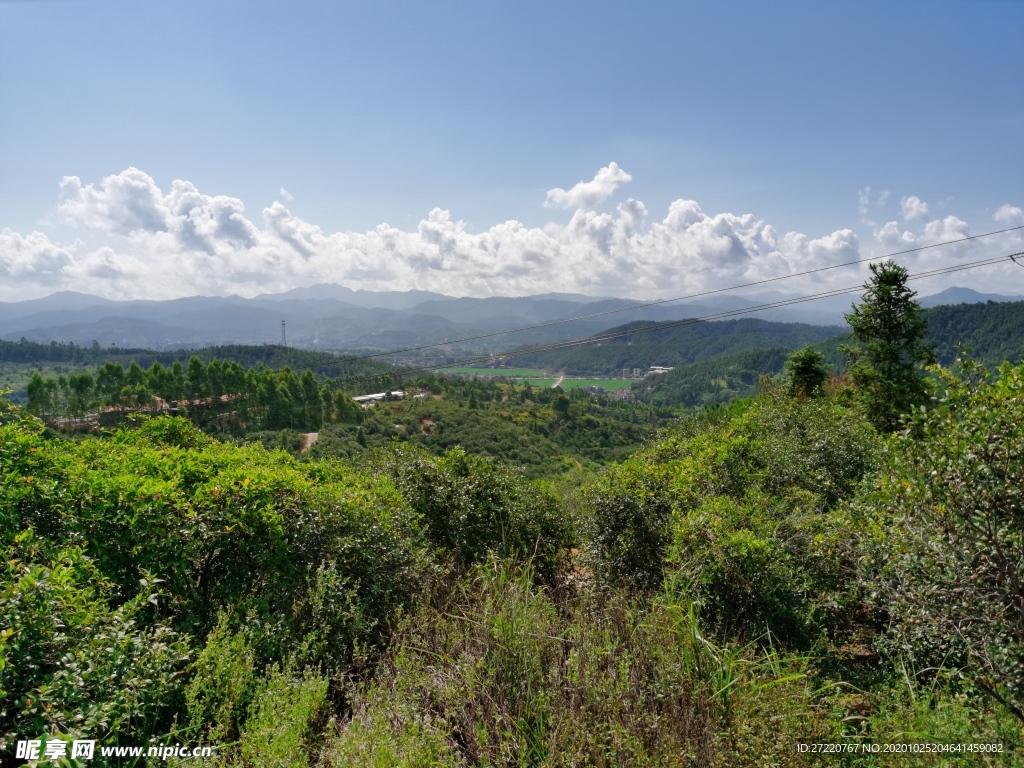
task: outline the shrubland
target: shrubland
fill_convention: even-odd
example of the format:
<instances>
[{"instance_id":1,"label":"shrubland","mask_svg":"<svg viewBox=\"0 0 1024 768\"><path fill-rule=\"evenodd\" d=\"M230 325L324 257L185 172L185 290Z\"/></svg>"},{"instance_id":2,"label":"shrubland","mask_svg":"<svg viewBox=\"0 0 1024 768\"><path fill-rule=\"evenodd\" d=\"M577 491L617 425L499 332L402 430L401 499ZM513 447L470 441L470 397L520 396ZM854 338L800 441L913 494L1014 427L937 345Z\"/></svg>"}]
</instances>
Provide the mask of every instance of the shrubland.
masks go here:
<instances>
[{"instance_id":1,"label":"shrubland","mask_svg":"<svg viewBox=\"0 0 1024 768\"><path fill-rule=\"evenodd\" d=\"M821 759L797 744L850 744L830 760L842 765L1021 765L1024 746L1021 488L1024 367L933 369L940 386L911 393L894 429L877 417L876 389L824 375L821 356L806 348L790 356L783 379L763 379L757 395L659 422L657 410L501 383L422 381L431 398L382 404L323 434L323 445L299 457L264 444L292 445L287 433L220 441L183 417L138 418L92 435L68 437L0 398L0 529L4 559L0 598L0 751L31 737L95 738L104 744L210 744L218 749L203 764L229 766L660 766L805 765ZM990 751L884 752L883 746L915 745L997 745ZM429 427L448 420L463 438L442 441ZM646 439L613 443L634 426ZM610 444L593 444L604 423Z\"/></svg>"}]
</instances>

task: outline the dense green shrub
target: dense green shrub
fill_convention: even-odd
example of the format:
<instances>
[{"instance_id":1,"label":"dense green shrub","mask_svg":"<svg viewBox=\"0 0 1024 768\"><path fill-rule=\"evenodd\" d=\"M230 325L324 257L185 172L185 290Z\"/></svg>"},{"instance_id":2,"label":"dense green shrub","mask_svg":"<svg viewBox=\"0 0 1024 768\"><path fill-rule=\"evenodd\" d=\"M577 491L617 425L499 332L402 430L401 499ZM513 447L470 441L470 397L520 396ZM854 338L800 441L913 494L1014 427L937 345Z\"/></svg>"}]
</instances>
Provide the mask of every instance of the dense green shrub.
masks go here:
<instances>
[{"instance_id":1,"label":"dense green shrub","mask_svg":"<svg viewBox=\"0 0 1024 768\"><path fill-rule=\"evenodd\" d=\"M967 661L976 684L1005 703L1024 721L1024 585L1020 579L1024 554L1024 368L1004 364L997 379L970 383L945 375L950 394L940 408L917 415L913 428L894 441L876 486L852 508L864 531L865 577L894 623L885 643L892 652L908 655L920 668Z\"/></svg>"},{"instance_id":2,"label":"dense green shrub","mask_svg":"<svg viewBox=\"0 0 1024 768\"><path fill-rule=\"evenodd\" d=\"M612 583L630 588L651 589L660 585L666 549L671 539L669 523L673 506L668 491L667 473L641 460L634 460L614 468L594 487L589 489L588 500L594 519L590 537L598 557L602 574Z\"/></svg>"},{"instance_id":3,"label":"dense green shrub","mask_svg":"<svg viewBox=\"0 0 1024 768\"><path fill-rule=\"evenodd\" d=\"M376 467L391 477L412 508L423 517L431 543L451 554L464 567L479 561L492 552L504 557L530 558L542 578L550 579L561 565L572 542L573 528L554 495L528 482L517 472L494 461L469 454L458 447L437 458L407 445L376 454Z\"/></svg>"},{"instance_id":4,"label":"dense green shrub","mask_svg":"<svg viewBox=\"0 0 1024 768\"><path fill-rule=\"evenodd\" d=\"M182 419L163 418L100 439L90 438L77 443L48 440L30 423L0 427L0 500L7 536L29 527L78 543L108 581L118 601L132 600L140 591L139 579L155 574L169 598L160 608L177 630L203 638L224 606L233 606L236 614L260 630L254 640L265 658L279 658L285 649L304 646L304 661L341 669L347 663L356 640L377 636L395 610L409 605L429 571L429 557L418 518L388 480L328 462L304 465L284 453L270 454L258 446L238 447L216 442ZM342 589L343 597L324 597L324 579Z\"/></svg>"},{"instance_id":5,"label":"dense green shrub","mask_svg":"<svg viewBox=\"0 0 1024 768\"><path fill-rule=\"evenodd\" d=\"M14 740L51 732L84 734L89 738L118 738L142 742L167 723L167 706L174 702L179 677L189 651L188 641L155 616L161 596L152 580L143 580L137 595L128 601L120 600L115 587L77 547L59 547L26 529L4 543L0 599L0 750L11 748Z\"/></svg>"},{"instance_id":6,"label":"dense green shrub","mask_svg":"<svg viewBox=\"0 0 1024 768\"><path fill-rule=\"evenodd\" d=\"M875 467L879 437L854 412L827 398L794 399L772 390L724 421L713 414L681 427L608 474L591 494L595 552L599 570L613 583L651 588L659 585L666 563L672 572L685 575L706 620L724 632L757 637L769 631L791 643L810 644L835 608L836 590L845 590L847 564L841 561L842 526L832 513L838 501L851 495L863 477Z\"/></svg>"}]
</instances>

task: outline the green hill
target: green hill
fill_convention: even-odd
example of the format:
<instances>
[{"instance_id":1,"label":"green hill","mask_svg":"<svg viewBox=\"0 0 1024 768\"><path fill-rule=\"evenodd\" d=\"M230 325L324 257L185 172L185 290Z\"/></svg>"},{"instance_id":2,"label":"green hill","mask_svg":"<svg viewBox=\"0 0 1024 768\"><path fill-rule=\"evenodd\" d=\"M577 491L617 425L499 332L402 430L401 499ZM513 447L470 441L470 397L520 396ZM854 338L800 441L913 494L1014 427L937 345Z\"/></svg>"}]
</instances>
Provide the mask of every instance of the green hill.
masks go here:
<instances>
[{"instance_id":1,"label":"green hill","mask_svg":"<svg viewBox=\"0 0 1024 768\"><path fill-rule=\"evenodd\" d=\"M693 407L713 405L757 394L760 376L777 374L782 370L790 350L777 348L745 350L678 367L666 374L651 375L632 386L637 400L659 406L678 405Z\"/></svg>"},{"instance_id":2,"label":"green hill","mask_svg":"<svg viewBox=\"0 0 1024 768\"><path fill-rule=\"evenodd\" d=\"M1024 357L1024 302L989 302L984 303L944 305L928 309L925 313L928 323L927 341L934 345L938 361L947 366L956 359L958 345L963 344L970 350L970 356L991 368L1004 362L1019 363ZM843 334L815 345L826 357L826 363L836 372L844 372L848 367L847 357L839 348L854 342L849 334Z\"/></svg>"},{"instance_id":3,"label":"green hill","mask_svg":"<svg viewBox=\"0 0 1024 768\"><path fill-rule=\"evenodd\" d=\"M629 334L610 341L522 356L514 358L516 365L563 372L573 376L617 376L623 368L648 368L653 365L672 366L684 365L747 350L772 348L795 349L807 344L818 343L843 332L843 327L817 326L800 323L784 323L745 318L746 319L676 325L669 323L637 322L609 329L600 335L655 328L641 333Z\"/></svg>"}]
</instances>

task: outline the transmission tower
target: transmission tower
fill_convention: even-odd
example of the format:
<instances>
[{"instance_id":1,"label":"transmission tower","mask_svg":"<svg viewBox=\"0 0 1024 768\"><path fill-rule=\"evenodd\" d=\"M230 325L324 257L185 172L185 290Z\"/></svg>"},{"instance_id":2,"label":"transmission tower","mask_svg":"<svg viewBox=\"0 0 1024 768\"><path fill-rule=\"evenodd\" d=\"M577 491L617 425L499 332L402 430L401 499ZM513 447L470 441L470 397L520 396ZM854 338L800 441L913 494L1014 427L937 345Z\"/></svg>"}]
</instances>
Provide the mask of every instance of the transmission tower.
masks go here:
<instances>
[{"instance_id":1,"label":"transmission tower","mask_svg":"<svg viewBox=\"0 0 1024 768\"><path fill-rule=\"evenodd\" d=\"M286 335L285 320L281 320L281 346L287 346L286 339Z\"/></svg>"}]
</instances>

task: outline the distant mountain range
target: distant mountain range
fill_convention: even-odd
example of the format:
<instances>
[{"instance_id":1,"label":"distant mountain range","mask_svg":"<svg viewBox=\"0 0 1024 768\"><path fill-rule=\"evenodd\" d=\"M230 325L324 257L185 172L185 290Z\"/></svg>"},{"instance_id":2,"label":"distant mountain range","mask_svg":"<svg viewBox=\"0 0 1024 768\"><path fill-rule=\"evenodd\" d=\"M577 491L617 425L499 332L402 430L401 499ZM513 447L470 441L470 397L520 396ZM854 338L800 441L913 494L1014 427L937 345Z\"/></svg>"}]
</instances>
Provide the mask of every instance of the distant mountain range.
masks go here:
<instances>
[{"instance_id":1,"label":"distant mountain range","mask_svg":"<svg viewBox=\"0 0 1024 768\"><path fill-rule=\"evenodd\" d=\"M918 299L924 307L933 307L943 305L986 303L990 301L999 303L1006 302L1012 302L1024 300L1024 296L1009 296L994 294L984 294L969 288L961 287L952 287L939 293Z\"/></svg>"},{"instance_id":2,"label":"distant mountain range","mask_svg":"<svg viewBox=\"0 0 1024 768\"><path fill-rule=\"evenodd\" d=\"M626 311L638 300L555 293L524 297L456 298L426 291L376 292L349 289L338 285L322 284L253 298L199 296L163 301L115 301L76 292L63 291L40 299L0 304L0 338L7 340L68 341L75 344L170 349L225 344L280 343L281 321L285 320L288 345L313 349L392 349L437 343L587 315L601 315L450 347L451 354L500 350L588 336L628 322L673 320L743 309L785 297L781 294L763 294L747 297L723 295ZM843 297L834 301L808 303L745 315L773 321L828 325L842 324L851 300ZM964 288L952 288L924 300L925 305L1013 300L1017 297L986 295Z\"/></svg>"}]
</instances>

